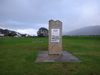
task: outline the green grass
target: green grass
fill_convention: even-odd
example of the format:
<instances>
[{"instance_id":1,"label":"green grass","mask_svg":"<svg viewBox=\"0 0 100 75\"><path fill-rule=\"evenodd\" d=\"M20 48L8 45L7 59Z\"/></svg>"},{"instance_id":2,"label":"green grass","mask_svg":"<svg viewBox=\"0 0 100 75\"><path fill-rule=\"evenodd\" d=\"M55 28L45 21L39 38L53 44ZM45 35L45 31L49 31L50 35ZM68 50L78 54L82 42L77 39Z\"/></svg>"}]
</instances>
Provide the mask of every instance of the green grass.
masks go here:
<instances>
[{"instance_id":1,"label":"green grass","mask_svg":"<svg viewBox=\"0 0 100 75\"><path fill-rule=\"evenodd\" d=\"M100 75L100 36L87 36L64 36L63 39L63 50L70 52L72 54L81 60L83 62L73 62L53 63L47 62L49 63L36 63L35 61L37 57L39 51L47 51L48 49L48 40L47 36L46 38L6 38L0 39L0 75Z\"/></svg>"}]
</instances>

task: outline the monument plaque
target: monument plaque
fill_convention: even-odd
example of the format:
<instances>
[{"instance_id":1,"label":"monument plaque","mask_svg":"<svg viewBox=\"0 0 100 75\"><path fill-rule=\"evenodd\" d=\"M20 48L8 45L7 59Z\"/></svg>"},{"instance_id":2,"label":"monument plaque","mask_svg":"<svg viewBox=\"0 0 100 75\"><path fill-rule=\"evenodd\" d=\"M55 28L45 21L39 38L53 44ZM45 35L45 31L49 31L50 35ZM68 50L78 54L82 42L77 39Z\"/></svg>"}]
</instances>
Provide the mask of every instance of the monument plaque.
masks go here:
<instances>
[{"instance_id":1,"label":"monument plaque","mask_svg":"<svg viewBox=\"0 0 100 75\"><path fill-rule=\"evenodd\" d=\"M51 36L51 42L60 42L60 34L59 36L60 32L59 34L59 29L52 29Z\"/></svg>"},{"instance_id":2,"label":"monument plaque","mask_svg":"<svg viewBox=\"0 0 100 75\"><path fill-rule=\"evenodd\" d=\"M62 54L62 22L58 20L56 21L50 20L49 23L49 54Z\"/></svg>"}]
</instances>

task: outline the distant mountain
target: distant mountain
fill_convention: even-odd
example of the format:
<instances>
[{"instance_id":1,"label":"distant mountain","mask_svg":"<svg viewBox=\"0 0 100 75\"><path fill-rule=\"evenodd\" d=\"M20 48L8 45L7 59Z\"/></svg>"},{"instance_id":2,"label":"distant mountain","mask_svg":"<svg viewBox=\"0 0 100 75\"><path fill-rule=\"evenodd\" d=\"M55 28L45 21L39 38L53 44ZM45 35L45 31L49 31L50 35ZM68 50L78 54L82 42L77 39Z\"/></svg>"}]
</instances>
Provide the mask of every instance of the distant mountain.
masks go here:
<instances>
[{"instance_id":1,"label":"distant mountain","mask_svg":"<svg viewBox=\"0 0 100 75\"><path fill-rule=\"evenodd\" d=\"M65 34L68 35L100 35L100 26L89 26L87 27L82 28L75 30L71 31Z\"/></svg>"}]
</instances>

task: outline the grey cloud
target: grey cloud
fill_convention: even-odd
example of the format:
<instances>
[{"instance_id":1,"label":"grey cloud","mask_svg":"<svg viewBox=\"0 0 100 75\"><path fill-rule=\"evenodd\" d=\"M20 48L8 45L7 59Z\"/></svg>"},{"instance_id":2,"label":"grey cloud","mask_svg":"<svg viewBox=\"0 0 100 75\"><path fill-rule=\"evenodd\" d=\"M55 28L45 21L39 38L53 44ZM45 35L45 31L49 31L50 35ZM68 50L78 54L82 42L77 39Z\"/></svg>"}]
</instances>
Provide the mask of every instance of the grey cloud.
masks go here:
<instances>
[{"instance_id":1,"label":"grey cloud","mask_svg":"<svg viewBox=\"0 0 100 75\"><path fill-rule=\"evenodd\" d=\"M13 29L25 29L30 28L37 29L41 27L45 27L48 28L48 21L51 19L57 20L57 19L62 21L63 23L63 33L65 33L72 30L82 27L90 25L100 25L100 21L99 23L100 17L100 1L98 0L0 0L0 27L3 27Z\"/></svg>"}]
</instances>

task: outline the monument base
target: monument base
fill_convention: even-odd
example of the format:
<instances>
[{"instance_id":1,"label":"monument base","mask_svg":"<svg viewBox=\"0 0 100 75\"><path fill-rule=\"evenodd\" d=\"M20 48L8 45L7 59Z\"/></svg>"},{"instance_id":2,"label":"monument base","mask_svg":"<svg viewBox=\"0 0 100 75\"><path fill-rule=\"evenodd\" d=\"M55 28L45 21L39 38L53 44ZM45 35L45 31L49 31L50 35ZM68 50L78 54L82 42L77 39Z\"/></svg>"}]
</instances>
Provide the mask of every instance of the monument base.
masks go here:
<instances>
[{"instance_id":1,"label":"monument base","mask_svg":"<svg viewBox=\"0 0 100 75\"><path fill-rule=\"evenodd\" d=\"M71 54L65 51L64 50L62 55L52 55L48 54L48 51L40 51L36 60L36 62L82 62L80 60Z\"/></svg>"}]
</instances>

